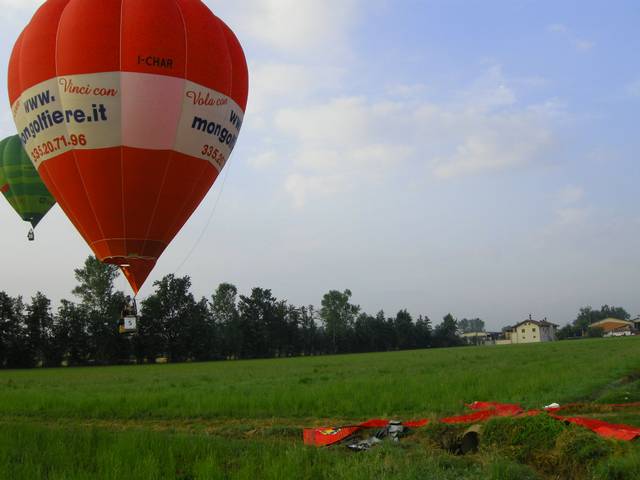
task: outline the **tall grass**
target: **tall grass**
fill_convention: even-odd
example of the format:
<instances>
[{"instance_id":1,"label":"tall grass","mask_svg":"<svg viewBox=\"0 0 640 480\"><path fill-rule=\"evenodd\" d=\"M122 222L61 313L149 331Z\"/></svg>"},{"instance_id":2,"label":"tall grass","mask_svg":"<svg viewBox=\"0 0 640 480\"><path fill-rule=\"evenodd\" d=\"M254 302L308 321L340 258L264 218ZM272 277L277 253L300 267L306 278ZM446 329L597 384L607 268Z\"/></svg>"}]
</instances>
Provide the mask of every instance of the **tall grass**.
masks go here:
<instances>
[{"instance_id":1,"label":"tall grass","mask_svg":"<svg viewBox=\"0 0 640 480\"><path fill-rule=\"evenodd\" d=\"M418 445L410 449L398 448L392 445L384 445L362 455L343 450L322 450L307 448L297 443L286 443L275 441L230 440L180 435L167 435L150 432L123 432L116 434L104 431L69 429L63 430L23 425L19 427L5 426L0 429L0 479L95 480L136 480L169 479L193 480L240 479L244 480L323 479L349 480L377 478L459 480L511 480L515 478L530 479L536 478L528 468L502 460L496 465L483 466L467 458L458 458L447 454L430 452ZM521 473L522 477L508 476L515 472Z\"/></svg>"},{"instance_id":2,"label":"tall grass","mask_svg":"<svg viewBox=\"0 0 640 480\"><path fill-rule=\"evenodd\" d=\"M599 387L640 368L640 337L510 346L448 349L325 357L193 364L16 371L0 371L0 413L4 416L29 416L41 418L124 419L266 419L270 418L307 419L359 419L374 416L418 417L459 412L465 403L480 400L519 402L528 407L539 407L552 402L564 403L586 397Z\"/></svg>"},{"instance_id":3,"label":"tall grass","mask_svg":"<svg viewBox=\"0 0 640 480\"><path fill-rule=\"evenodd\" d=\"M534 480L556 474L561 478L638 480L640 445L605 442L589 432L543 417L495 420L486 425L484 445L476 456L456 457L439 448L432 428L421 430L398 445L387 444L358 455L341 448L319 449L302 446L299 425L389 416L404 418L442 415L459 412L468 401L487 400L522 403L526 407L538 407L555 401L563 403L584 398L635 398L638 384L613 381L640 369L640 337L531 345L433 350L362 355L216 363L18 371L0 371L0 479L190 479L367 479L372 478L460 480ZM624 411L619 416L633 422L639 418L636 411Z\"/></svg>"}]
</instances>

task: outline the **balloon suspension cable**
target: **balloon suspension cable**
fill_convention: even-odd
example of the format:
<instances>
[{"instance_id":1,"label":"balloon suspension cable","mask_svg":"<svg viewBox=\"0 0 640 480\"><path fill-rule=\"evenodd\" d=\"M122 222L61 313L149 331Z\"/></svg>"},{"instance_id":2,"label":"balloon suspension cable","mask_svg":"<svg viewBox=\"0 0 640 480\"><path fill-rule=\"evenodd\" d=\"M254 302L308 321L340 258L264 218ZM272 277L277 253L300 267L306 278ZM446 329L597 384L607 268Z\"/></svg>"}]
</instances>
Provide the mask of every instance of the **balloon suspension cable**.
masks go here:
<instances>
[{"instance_id":1,"label":"balloon suspension cable","mask_svg":"<svg viewBox=\"0 0 640 480\"><path fill-rule=\"evenodd\" d=\"M203 239L212 221L223 193L226 182L231 168L231 163L225 170L220 190L208 219L199 236L195 243L183 261L179 265L175 271L176 275L184 266L189 260Z\"/></svg>"}]
</instances>

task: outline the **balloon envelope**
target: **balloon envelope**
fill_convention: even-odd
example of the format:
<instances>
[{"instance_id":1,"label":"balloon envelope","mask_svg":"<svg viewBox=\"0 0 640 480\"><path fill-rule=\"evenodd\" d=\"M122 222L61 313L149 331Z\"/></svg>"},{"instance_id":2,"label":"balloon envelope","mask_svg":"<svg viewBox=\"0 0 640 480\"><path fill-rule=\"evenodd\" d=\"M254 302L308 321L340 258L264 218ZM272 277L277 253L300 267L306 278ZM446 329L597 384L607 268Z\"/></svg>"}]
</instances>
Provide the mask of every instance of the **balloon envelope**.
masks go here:
<instances>
[{"instance_id":1,"label":"balloon envelope","mask_svg":"<svg viewBox=\"0 0 640 480\"><path fill-rule=\"evenodd\" d=\"M136 293L154 266L156 261L205 196L231 154L241 127L248 94L248 71L242 48L232 31L199 0L47 0L16 41L9 66L9 96L19 135L36 168L58 203L100 260L119 265Z\"/></svg>"},{"instance_id":2,"label":"balloon envelope","mask_svg":"<svg viewBox=\"0 0 640 480\"><path fill-rule=\"evenodd\" d=\"M47 189L24 149L18 136L12 136L0 141L0 190L9 203L22 219L30 223L35 228L40 221L56 202Z\"/></svg>"}]
</instances>

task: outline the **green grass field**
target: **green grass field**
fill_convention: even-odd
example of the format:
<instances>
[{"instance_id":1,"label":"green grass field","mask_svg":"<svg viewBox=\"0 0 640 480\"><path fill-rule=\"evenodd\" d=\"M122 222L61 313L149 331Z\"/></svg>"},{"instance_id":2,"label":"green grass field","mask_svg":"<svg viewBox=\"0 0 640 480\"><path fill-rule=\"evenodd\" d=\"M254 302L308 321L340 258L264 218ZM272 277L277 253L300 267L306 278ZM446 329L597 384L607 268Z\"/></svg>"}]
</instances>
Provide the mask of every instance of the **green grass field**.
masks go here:
<instances>
[{"instance_id":1,"label":"green grass field","mask_svg":"<svg viewBox=\"0 0 640 480\"><path fill-rule=\"evenodd\" d=\"M580 462L563 477L553 476L557 468L546 468L544 462L566 461L582 450L570 442L585 432L559 425L559 430L535 424L521 426L548 433L550 444L531 453L528 445L506 447L504 439L468 457L456 457L438 448L433 428L417 432L398 445L386 445L358 455L341 448L319 449L302 446L301 427L306 426L348 423L373 417L432 418L464 411L464 403L481 400L521 403L525 407L536 409L552 402L595 401L640 401L640 381L623 378L640 371L640 337L528 345L449 349L257 361L0 372L0 478L48 478L52 479L99 478L384 478L489 479L564 478L640 478L640 448L636 445L605 441L588 432L588 436L605 454ZM640 425L640 414L624 412L624 422Z\"/></svg>"}]
</instances>

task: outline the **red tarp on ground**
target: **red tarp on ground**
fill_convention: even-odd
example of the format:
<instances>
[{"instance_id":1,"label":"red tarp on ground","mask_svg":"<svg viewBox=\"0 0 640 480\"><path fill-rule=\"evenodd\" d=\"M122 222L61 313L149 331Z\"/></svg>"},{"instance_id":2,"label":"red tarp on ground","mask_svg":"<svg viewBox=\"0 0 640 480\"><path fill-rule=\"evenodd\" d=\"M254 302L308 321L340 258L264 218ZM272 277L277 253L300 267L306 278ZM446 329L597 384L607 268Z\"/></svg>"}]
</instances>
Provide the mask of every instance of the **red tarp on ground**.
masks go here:
<instances>
[{"instance_id":1,"label":"red tarp on ground","mask_svg":"<svg viewBox=\"0 0 640 480\"><path fill-rule=\"evenodd\" d=\"M503 404L492 402L475 402L466 406L475 412L473 413L459 416L443 418L439 421L450 424L469 423L488 420L490 418L496 417L513 416L523 412L522 408L518 405L514 404Z\"/></svg>"},{"instance_id":2,"label":"red tarp on ground","mask_svg":"<svg viewBox=\"0 0 640 480\"><path fill-rule=\"evenodd\" d=\"M347 426L336 428L331 427L309 428L303 430L303 437L305 445L322 446L328 446L339 442L347 438L360 430L370 428L384 428L389 424L389 420L377 419L373 419L356 425ZM414 421L403 422L402 425L409 428L416 428L426 426L429 422L428 418Z\"/></svg>"},{"instance_id":3,"label":"red tarp on ground","mask_svg":"<svg viewBox=\"0 0 640 480\"><path fill-rule=\"evenodd\" d=\"M630 441L640 437L640 428L622 424L613 424L596 419L580 417L564 417L551 414L552 417L562 421L582 426L589 429L603 437L626 441Z\"/></svg>"},{"instance_id":4,"label":"red tarp on ground","mask_svg":"<svg viewBox=\"0 0 640 480\"><path fill-rule=\"evenodd\" d=\"M523 416L532 416L544 413L544 410L523 410L518 404L506 404L494 402L475 402L466 406L474 413L459 416L443 418L440 422L451 424L469 423L480 422L496 417ZM630 441L640 437L640 428L628 425L608 423L600 420L581 417L564 417L554 414L561 410L570 408L570 404L563 407L546 409L552 418L562 421L582 426L591 430L602 437ZM340 442L362 429L369 428L384 428L390 421L382 419L374 419L359 424L336 428L330 427L304 429L303 434L304 444L318 446L327 446ZM404 422L403 425L410 428L423 427L429 423L428 419ZM640 406L640 402L632 404L624 404L602 405L609 408L620 408Z\"/></svg>"}]
</instances>

